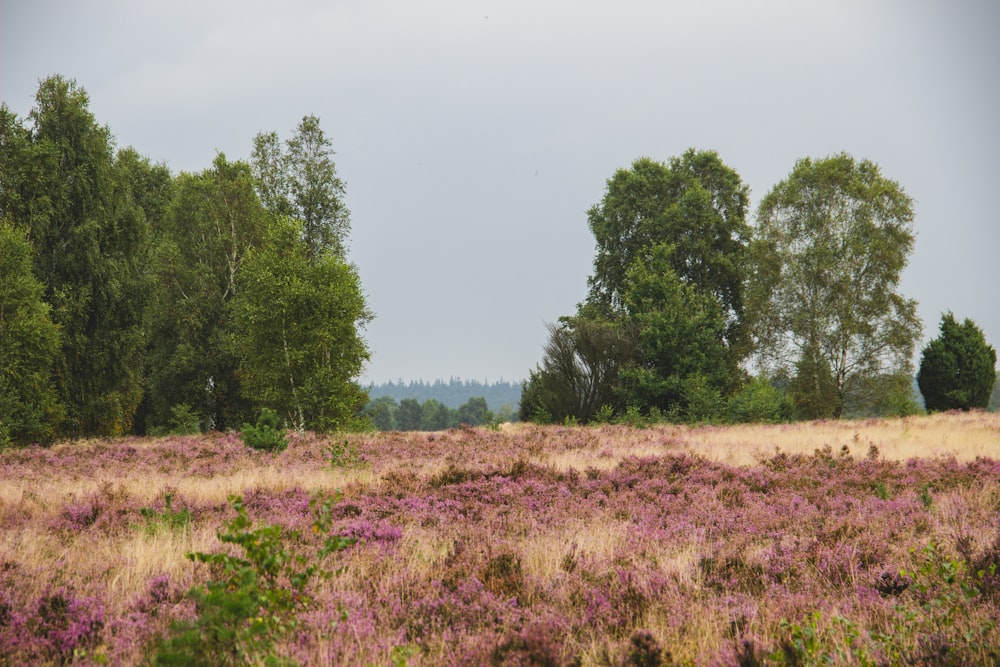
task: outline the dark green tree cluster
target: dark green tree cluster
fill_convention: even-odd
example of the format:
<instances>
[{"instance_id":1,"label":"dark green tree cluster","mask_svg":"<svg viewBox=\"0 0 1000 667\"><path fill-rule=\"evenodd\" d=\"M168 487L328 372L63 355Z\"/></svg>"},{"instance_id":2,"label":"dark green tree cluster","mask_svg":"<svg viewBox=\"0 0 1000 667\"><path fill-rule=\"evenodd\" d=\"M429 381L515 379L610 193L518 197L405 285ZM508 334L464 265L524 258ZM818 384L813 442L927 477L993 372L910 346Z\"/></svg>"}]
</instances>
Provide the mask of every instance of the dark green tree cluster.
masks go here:
<instances>
[{"instance_id":1,"label":"dark green tree cluster","mask_svg":"<svg viewBox=\"0 0 1000 667\"><path fill-rule=\"evenodd\" d=\"M630 410L682 418L699 418L708 404L719 404L743 383L740 366L749 349L743 314L744 261L751 230L747 224L748 190L736 172L723 163L715 152L690 150L664 164L644 157L609 178L604 198L588 212L588 223L598 245L587 298L574 316L564 317L552 328L542 364L530 375L522 397L521 419L589 421Z\"/></svg>"},{"instance_id":2,"label":"dark green tree cluster","mask_svg":"<svg viewBox=\"0 0 1000 667\"><path fill-rule=\"evenodd\" d=\"M57 438L151 432L175 422L177 411L201 417L203 428L237 428L267 405L278 411L285 423L303 428L327 429L349 425L368 400L355 380L369 354L358 329L370 319L355 269L343 256L348 225L343 183L335 175L330 147L315 117L307 116L271 172L218 155L211 167L199 173L174 175L130 148L116 149L109 129L96 123L85 90L61 76L41 81L34 108L24 120L0 104L0 443L47 442Z\"/></svg>"},{"instance_id":3,"label":"dark green tree cluster","mask_svg":"<svg viewBox=\"0 0 1000 667\"><path fill-rule=\"evenodd\" d=\"M692 150L663 164L643 157L610 178L603 199L587 213L597 246L588 298L573 315L552 326L541 364L532 372L522 395L521 418L542 421L585 421L637 415L674 420L770 421L867 413L906 413L917 409L911 395L912 354L920 329L915 302L898 295L899 278L913 244L911 201L896 183L884 178L876 165L841 154L817 161L804 160L760 202L754 229L747 224L748 190L736 172L723 163L715 152ZM756 379L747 373L751 361L760 369Z\"/></svg>"},{"instance_id":4,"label":"dark green tree cluster","mask_svg":"<svg viewBox=\"0 0 1000 667\"><path fill-rule=\"evenodd\" d=\"M983 333L970 318L959 324L950 311L942 316L939 337L930 341L923 351L917 381L928 411L984 409L988 407L997 380L995 367L997 358L996 350L986 342Z\"/></svg>"},{"instance_id":5,"label":"dark green tree cluster","mask_svg":"<svg viewBox=\"0 0 1000 667\"><path fill-rule=\"evenodd\" d=\"M427 399L422 403L413 398L405 398L398 402L390 396L381 396L371 401L366 407L364 413L379 431L435 431L458 427L459 425L478 426L494 423L498 420L507 421L513 416L510 409L501 409L496 415L489 409L485 398L474 396L454 410L436 399Z\"/></svg>"}]
</instances>

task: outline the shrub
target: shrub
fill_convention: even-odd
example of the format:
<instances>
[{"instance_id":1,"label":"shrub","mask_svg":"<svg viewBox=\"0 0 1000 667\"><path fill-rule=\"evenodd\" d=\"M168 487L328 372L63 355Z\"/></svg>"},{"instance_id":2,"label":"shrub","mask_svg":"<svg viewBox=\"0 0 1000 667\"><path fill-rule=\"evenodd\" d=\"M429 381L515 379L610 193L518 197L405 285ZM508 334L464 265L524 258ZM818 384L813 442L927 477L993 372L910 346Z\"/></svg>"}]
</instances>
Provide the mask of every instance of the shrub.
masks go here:
<instances>
[{"instance_id":1,"label":"shrub","mask_svg":"<svg viewBox=\"0 0 1000 667\"><path fill-rule=\"evenodd\" d=\"M728 399L727 408L729 418L735 423L781 423L790 421L792 414L792 408L791 403L787 396L764 378L754 378L739 391Z\"/></svg>"},{"instance_id":2,"label":"shrub","mask_svg":"<svg viewBox=\"0 0 1000 667\"><path fill-rule=\"evenodd\" d=\"M294 664L275 655L275 642L293 632L298 626L297 615L313 606L310 584L314 578L328 578L335 574L321 568L322 560L330 553L344 549L356 540L339 536L327 537L318 552L312 557L289 551L288 544L300 544L301 536L298 531L287 531L280 525L266 525L254 528L241 499L233 495L229 501L237 516L224 523L224 531L217 534L220 541L237 547L244 552L242 557L221 553L189 553L188 559L210 565L215 578L203 586L192 588L188 595L195 602L197 614L195 620L173 624L171 634L159 645L155 661L156 665L191 665ZM310 503L313 510L313 531L320 535L330 530L333 499L316 497Z\"/></svg>"},{"instance_id":3,"label":"shrub","mask_svg":"<svg viewBox=\"0 0 1000 667\"><path fill-rule=\"evenodd\" d=\"M997 356L995 349L987 344L981 330L968 318L961 325L956 322L951 312L942 316L939 337L929 342L923 351L917 381L928 411L941 411L955 409L987 408L996 378L995 365Z\"/></svg>"},{"instance_id":4,"label":"shrub","mask_svg":"<svg viewBox=\"0 0 1000 667\"><path fill-rule=\"evenodd\" d=\"M242 436L245 444L250 447L259 450L271 452L280 452L285 450L288 444L285 431L282 427L277 413L268 408L263 408L255 426L244 423Z\"/></svg>"}]
</instances>

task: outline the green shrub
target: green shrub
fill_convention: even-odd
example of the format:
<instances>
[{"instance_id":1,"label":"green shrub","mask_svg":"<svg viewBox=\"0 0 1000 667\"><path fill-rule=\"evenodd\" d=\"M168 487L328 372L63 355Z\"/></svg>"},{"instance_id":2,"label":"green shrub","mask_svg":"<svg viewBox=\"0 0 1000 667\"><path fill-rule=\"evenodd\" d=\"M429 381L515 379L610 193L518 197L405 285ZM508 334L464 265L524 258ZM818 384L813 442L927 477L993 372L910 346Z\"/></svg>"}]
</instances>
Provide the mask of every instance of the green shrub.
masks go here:
<instances>
[{"instance_id":1,"label":"green shrub","mask_svg":"<svg viewBox=\"0 0 1000 667\"><path fill-rule=\"evenodd\" d=\"M223 524L225 529L217 534L220 541L243 551L242 557L221 553L188 553L188 559L210 565L213 578L204 585L192 588L188 595L195 602L197 617L191 621L173 623L170 634L158 645L154 665L287 665L295 663L276 654L275 642L294 633L298 625L298 614L314 606L310 585L315 578L328 578L338 574L322 568L322 561L328 554L341 550L354 543L354 539L338 536L326 537L322 547L312 557L289 551L288 545L301 543L302 538L298 531L287 531L280 525L266 525L254 528L241 499L233 495L229 500L237 515ZM316 496L311 501L314 533L326 534L331 527L333 498Z\"/></svg>"},{"instance_id":2,"label":"green shrub","mask_svg":"<svg viewBox=\"0 0 1000 667\"><path fill-rule=\"evenodd\" d=\"M250 447L259 450L271 452L280 452L285 450L288 444L285 431L282 427L277 413L268 408L263 408L255 426L244 423L242 436L245 444Z\"/></svg>"},{"instance_id":3,"label":"green shrub","mask_svg":"<svg viewBox=\"0 0 1000 667\"><path fill-rule=\"evenodd\" d=\"M186 507L175 511L172 506L173 493L165 493L165 507L162 512L151 508L142 507L139 512L146 522L146 529L149 534L155 534L162 529L171 530L180 530L184 528L190 523L191 516L189 511Z\"/></svg>"},{"instance_id":4,"label":"green shrub","mask_svg":"<svg viewBox=\"0 0 1000 667\"><path fill-rule=\"evenodd\" d=\"M763 378L754 378L739 391L728 399L727 410L730 420L737 423L781 423L790 421L792 414L792 405L785 393L775 387L767 380Z\"/></svg>"}]
</instances>

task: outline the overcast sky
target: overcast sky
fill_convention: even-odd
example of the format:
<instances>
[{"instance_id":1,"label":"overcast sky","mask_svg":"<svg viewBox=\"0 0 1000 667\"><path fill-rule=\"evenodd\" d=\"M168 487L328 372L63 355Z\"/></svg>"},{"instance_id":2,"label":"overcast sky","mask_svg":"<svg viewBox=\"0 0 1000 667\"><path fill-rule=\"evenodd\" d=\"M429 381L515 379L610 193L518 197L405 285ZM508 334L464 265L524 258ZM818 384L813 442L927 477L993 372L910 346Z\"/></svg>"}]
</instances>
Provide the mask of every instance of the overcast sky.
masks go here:
<instances>
[{"instance_id":1,"label":"overcast sky","mask_svg":"<svg viewBox=\"0 0 1000 667\"><path fill-rule=\"evenodd\" d=\"M756 1L328 0L277 2L184 0L71 2L1 0L0 5L0 99L22 116L31 109L40 78L57 73L76 80L89 93L92 113L118 140L176 172L207 169L218 150L231 159L247 159L256 133L275 130L286 139L305 114L316 114L333 144L353 221L349 250L376 316L366 331L373 357L364 379L523 379L541 358L547 323L572 312L584 296L595 253L585 211L602 198L607 178L642 155L665 161L691 147L714 150L750 185L753 205L790 172L797 159L846 152L875 162L915 200L917 241L900 291L919 302L925 340L936 335L943 310L976 320L993 346L1000 347L1000 222L997 205L1000 177L1000 2L889 0Z\"/></svg>"}]
</instances>

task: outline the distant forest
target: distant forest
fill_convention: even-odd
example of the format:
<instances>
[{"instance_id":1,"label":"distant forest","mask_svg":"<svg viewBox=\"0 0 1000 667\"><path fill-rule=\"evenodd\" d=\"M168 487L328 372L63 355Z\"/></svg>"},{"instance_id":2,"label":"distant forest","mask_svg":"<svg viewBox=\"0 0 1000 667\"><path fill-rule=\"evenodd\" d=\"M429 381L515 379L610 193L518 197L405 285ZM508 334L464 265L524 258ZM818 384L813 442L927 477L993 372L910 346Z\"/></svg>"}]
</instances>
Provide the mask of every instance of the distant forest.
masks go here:
<instances>
[{"instance_id":1,"label":"distant forest","mask_svg":"<svg viewBox=\"0 0 1000 667\"><path fill-rule=\"evenodd\" d=\"M370 400L374 400L381 397L391 397L398 402L404 399L415 399L421 403L433 399L452 409L456 409L466 403L471 398L485 398L489 411L498 412L505 404L516 412L520 402L522 387L521 381L499 381L488 383L473 380L464 380L453 377L446 382L439 379L431 383L421 380L405 382L401 379L397 381L368 386Z\"/></svg>"}]
</instances>

